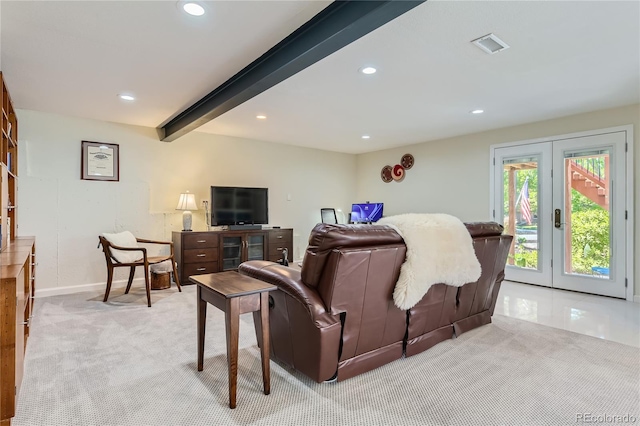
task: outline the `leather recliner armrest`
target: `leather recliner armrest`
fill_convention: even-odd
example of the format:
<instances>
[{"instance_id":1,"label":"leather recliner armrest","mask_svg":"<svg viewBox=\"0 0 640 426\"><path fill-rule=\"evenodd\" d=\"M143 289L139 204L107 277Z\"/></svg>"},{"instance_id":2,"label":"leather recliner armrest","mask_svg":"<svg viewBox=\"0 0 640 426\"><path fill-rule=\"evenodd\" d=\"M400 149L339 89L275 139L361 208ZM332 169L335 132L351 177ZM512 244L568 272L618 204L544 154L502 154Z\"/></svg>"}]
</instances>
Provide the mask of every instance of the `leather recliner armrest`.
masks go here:
<instances>
[{"instance_id":1,"label":"leather recliner armrest","mask_svg":"<svg viewBox=\"0 0 640 426\"><path fill-rule=\"evenodd\" d=\"M321 298L315 290L307 286L302 282L301 277L300 270L288 267L269 261L256 260L242 263L238 269L240 273L269 283L277 286L279 289L298 301L305 307L309 313L311 318L318 328L324 328L340 322L339 318L336 317L327 312Z\"/></svg>"},{"instance_id":2,"label":"leather recliner armrest","mask_svg":"<svg viewBox=\"0 0 640 426\"><path fill-rule=\"evenodd\" d=\"M473 238L480 237L486 237L497 236L501 235L504 229L503 226L495 222L468 222L464 224Z\"/></svg>"}]
</instances>

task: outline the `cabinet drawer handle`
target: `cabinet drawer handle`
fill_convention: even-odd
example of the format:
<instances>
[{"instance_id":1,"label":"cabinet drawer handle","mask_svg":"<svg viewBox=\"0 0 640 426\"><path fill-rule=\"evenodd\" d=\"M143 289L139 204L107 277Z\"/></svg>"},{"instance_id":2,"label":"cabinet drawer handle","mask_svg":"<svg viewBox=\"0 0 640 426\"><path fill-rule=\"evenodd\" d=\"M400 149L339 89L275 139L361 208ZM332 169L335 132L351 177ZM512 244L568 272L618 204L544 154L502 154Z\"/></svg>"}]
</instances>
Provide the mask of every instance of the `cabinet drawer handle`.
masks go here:
<instances>
[{"instance_id":1,"label":"cabinet drawer handle","mask_svg":"<svg viewBox=\"0 0 640 426\"><path fill-rule=\"evenodd\" d=\"M282 247L278 247L277 250L277 251L281 251L284 249Z\"/></svg>"},{"instance_id":2,"label":"cabinet drawer handle","mask_svg":"<svg viewBox=\"0 0 640 426\"><path fill-rule=\"evenodd\" d=\"M204 257L207 255L205 254L197 254L197 257Z\"/></svg>"},{"instance_id":3,"label":"cabinet drawer handle","mask_svg":"<svg viewBox=\"0 0 640 426\"><path fill-rule=\"evenodd\" d=\"M277 236L277 239L282 239L283 237L284 236L281 235Z\"/></svg>"},{"instance_id":4,"label":"cabinet drawer handle","mask_svg":"<svg viewBox=\"0 0 640 426\"><path fill-rule=\"evenodd\" d=\"M204 243L207 241L205 240L197 240L198 243Z\"/></svg>"},{"instance_id":5,"label":"cabinet drawer handle","mask_svg":"<svg viewBox=\"0 0 640 426\"><path fill-rule=\"evenodd\" d=\"M200 268L197 268L197 271L206 271L206 268L204 267Z\"/></svg>"}]
</instances>

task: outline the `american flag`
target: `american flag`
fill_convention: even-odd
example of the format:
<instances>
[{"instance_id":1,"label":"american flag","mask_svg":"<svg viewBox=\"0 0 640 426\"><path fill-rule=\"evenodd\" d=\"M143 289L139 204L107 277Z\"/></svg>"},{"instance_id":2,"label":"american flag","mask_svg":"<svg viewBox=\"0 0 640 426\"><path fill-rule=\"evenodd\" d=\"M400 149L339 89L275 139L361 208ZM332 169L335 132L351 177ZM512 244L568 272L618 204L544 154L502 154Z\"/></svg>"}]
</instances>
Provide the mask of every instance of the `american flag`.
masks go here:
<instances>
[{"instance_id":1,"label":"american flag","mask_svg":"<svg viewBox=\"0 0 640 426\"><path fill-rule=\"evenodd\" d=\"M532 218L530 204L529 200L528 179L527 177L523 186L521 193L521 209L522 219L526 221L528 225L531 225Z\"/></svg>"}]
</instances>

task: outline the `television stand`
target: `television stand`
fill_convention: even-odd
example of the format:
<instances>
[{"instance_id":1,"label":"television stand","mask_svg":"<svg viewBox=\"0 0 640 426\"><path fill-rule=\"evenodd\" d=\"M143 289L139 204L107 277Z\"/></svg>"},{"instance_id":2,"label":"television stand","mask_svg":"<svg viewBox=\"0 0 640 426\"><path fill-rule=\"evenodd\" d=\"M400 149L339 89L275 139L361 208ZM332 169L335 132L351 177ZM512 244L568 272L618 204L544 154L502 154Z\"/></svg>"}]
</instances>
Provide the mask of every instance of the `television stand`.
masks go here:
<instances>
[{"instance_id":1,"label":"television stand","mask_svg":"<svg viewBox=\"0 0 640 426\"><path fill-rule=\"evenodd\" d=\"M180 232L176 231L172 232L172 238L174 250L174 256L177 263L181 283L190 284L189 276L214 273L232 270L237 270L240 263L249 260L267 260L276 262L281 260L285 249L288 253L288 261L293 262L293 229L250 229L246 226L241 226L241 230L229 230Z\"/></svg>"},{"instance_id":2,"label":"television stand","mask_svg":"<svg viewBox=\"0 0 640 426\"><path fill-rule=\"evenodd\" d=\"M262 229L262 225L247 224L248 225L228 225L228 229L231 230L260 230Z\"/></svg>"}]
</instances>

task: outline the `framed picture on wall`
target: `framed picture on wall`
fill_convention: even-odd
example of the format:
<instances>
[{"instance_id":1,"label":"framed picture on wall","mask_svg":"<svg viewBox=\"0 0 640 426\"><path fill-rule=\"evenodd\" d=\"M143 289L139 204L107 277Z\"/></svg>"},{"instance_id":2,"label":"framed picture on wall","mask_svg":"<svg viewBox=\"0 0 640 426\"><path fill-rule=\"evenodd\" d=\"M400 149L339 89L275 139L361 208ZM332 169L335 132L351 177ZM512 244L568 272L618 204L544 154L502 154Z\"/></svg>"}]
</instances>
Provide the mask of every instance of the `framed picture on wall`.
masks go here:
<instances>
[{"instance_id":1,"label":"framed picture on wall","mask_svg":"<svg viewBox=\"0 0 640 426\"><path fill-rule=\"evenodd\" d=\"M106 143L86 141L82 141L81 146L81 179L86 180L115 181L119 181L119 145Z\"/></svg>"}]
</instances>

